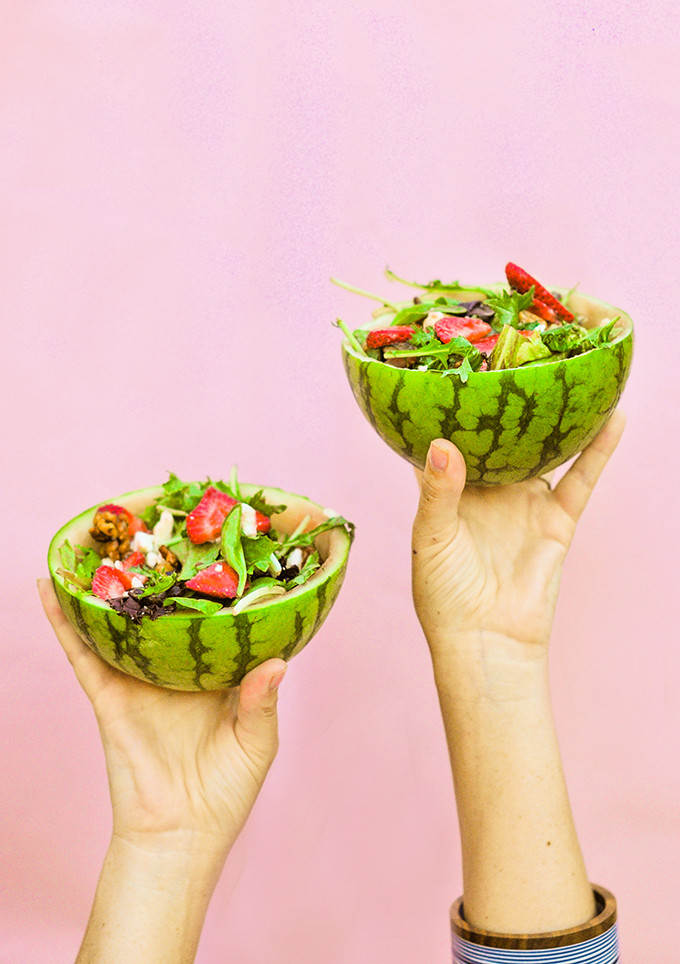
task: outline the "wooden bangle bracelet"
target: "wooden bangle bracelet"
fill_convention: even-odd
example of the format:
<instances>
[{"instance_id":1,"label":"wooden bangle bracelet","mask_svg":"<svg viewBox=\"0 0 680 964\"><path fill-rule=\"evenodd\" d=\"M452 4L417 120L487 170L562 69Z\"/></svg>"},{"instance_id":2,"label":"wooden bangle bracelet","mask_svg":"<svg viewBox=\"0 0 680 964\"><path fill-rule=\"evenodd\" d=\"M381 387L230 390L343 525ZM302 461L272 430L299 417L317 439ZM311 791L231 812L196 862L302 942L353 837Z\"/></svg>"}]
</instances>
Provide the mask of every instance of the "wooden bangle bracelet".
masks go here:
<instances>
[{"instance_id":1,"label":"wooden bangle bracelet","mask_svg":"<svg viewBox=\"0 0 680 964\"><path fill-rule=\"evenodd\" d=\"M617 914L615 897L608 891L597 885L592 885L596 904L596 916L583 924L566 929L536 934L507 934L474 929L470 927L464 919L463 897L459 898L451 907L451 924L453 932L460 938L475 944L490 947L523 950L543 949L566 946L581 943L598 936L611 928L616 921Z\"/></svg>"}]
</instances>

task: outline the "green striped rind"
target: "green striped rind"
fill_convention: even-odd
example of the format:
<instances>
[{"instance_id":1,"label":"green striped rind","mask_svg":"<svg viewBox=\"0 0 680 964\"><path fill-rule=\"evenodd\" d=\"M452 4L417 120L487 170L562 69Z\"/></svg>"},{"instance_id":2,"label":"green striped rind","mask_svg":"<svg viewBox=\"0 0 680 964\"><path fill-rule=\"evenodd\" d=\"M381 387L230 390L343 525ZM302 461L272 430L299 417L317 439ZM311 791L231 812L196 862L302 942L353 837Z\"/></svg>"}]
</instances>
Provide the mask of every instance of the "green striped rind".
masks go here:
<instances>
[{"instance_id":1,"label":"green striped rind","mask_svg":"<svg viewBox=\"0 0 680 964\"><path fill-rule=\"evenodd\" d=\"M135 624L89 593L71 590L56 571L61 565L58 551L65 539L81 544L91 544L87 533L96 505L61 528L50 544L48 562L56 593L65 615L88 645L108 663L133 676L164 687L183 690L215 690L237 685L248 671L272 656L289 659L300 651L316 633L330 611L343 582L351 540L344 528L336 528L320 536L316 543L324 565L306 583L283 596L274 597L236 615L226 612L208 616L198 613L174 612L153 621L147 618ZM327 518L325 509L309 500L267 487L264 492L271 503L289 505L287 512L273 518L283 531L291 531L307 513L311 516L310 528ZM156 497L160 490L153 488L104 501L112 501L137 511ZM240 485L245 494L253 493L261 487Z\"/></svg>"},{"instance_id":2,"label":"green striped rind","mask_svg":"<svg viewBox=\"0 0 680 964\"><path fill-rule=\"evenodd\" d=\"M545 364L495 372L472 373L465 384L456 376L400 369L361 356L345 342L342 349L345 368L354 396L367 419L388 445L419 468L423 468L430 442L437 437L451 440L465 456L468 482L484 485L508 484L532 478L551 470L581 451L595 436L617 404L629 372L633 346L632 320L618 309L582 295L571 298L573 309L587 316L589 326L598 324L604 317L621 317L613 345L599 348L578 356ZM383 328L387 320L382 316L378 325Z\"/></svg>"}]
</instances>

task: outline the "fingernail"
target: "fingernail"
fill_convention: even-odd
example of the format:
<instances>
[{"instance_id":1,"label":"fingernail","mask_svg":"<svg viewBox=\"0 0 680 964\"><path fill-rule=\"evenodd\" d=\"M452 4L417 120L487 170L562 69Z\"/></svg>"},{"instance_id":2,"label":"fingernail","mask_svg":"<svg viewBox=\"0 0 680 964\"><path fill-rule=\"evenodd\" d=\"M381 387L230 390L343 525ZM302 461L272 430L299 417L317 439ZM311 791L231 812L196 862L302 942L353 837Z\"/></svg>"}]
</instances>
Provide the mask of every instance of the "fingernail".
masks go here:
<instances>
[{"instance_id":1,"label":"fingernail","mask_svg":"<svg viewBox=\"0 0 680 964\"><path fill-rule=\"evenodd\" d=\"M269 686L269 691L276 691L279 687L286 673L286 668L272 677Z\"/></svg>"},{"instance_id":2,"label":"fingernail","mask_svg":"<svg viewBox=\"0 0 680 964\"><path fill-rule=\"evenodd\" d=\"M432 443L430 446L428 458L431 466L436 472L443 472L448 468L449 456L447 451Z\"/></svg>"}]
</instances>

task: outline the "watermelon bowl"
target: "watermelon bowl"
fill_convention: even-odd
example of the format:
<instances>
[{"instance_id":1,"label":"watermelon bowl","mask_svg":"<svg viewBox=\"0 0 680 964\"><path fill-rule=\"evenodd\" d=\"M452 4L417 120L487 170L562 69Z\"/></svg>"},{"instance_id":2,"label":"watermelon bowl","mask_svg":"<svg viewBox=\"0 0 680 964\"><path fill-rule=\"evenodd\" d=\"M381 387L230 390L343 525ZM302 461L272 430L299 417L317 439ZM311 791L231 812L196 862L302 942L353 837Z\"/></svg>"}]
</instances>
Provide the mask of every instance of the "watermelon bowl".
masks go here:
<instances>
[{"instance_id":1,"label":"watermelon bowl","mask_svg":"<svg viewBox=\"0 0 680 964\"><path fill-rule=\"evenodd\" d=\"M58 571L61 566L59 550L66 539L73 545L95 546L88 532L99 503L65 524L52 539L48 552L48 565L56 595L67 619L90 648L109 664L136 678L165 688L188 691L219 690L237 686L246 673L269 658L278 657L287 661L297 654L318 631L336 600L344 578L352 539L344 527L335 527L319 534L315 541L322 565L302 584L281 595L264 598L237 614L225 610L209 615L187 610L172 612L153 620L145 616L137 623L112 609L103 599L66 583ZM309 515L306 532L326 521L333 513L308 499L279 489L240 484L244 497L261 490L269 503L286 506L285 510L272 516L272 523L280 532L290 534ZM111 500L137 514L162 494L162 486L134 491Z\"/></svg>"},{"instance_id":2,"label":"watermelon bowl","mask_svg":"<svg viewBox=\"0 0 680 964\"><path fill-rule=\"evenodd\" d=\"M382 439L401 456L422 470L431 440L444 438L456 444L466 460L468 483L479 485L502 485L534 478L554 469L581 451L598 433L618 403L630 369L633 346L633 326L630 317L619 309L586 295L570 293L556 289L574 313L582 317L584 328L594 328L607 319L618 319L611 343L569 358L496 371L471 372L465 382L455 375L397 368L358 353L346 339L343 343L343 360L350 386L360 409ZM381 308L373 315L377 320L374 327L386 328L395 312ZM395 306L406 307L410 301Z\"/></svg>"}]
</instances>

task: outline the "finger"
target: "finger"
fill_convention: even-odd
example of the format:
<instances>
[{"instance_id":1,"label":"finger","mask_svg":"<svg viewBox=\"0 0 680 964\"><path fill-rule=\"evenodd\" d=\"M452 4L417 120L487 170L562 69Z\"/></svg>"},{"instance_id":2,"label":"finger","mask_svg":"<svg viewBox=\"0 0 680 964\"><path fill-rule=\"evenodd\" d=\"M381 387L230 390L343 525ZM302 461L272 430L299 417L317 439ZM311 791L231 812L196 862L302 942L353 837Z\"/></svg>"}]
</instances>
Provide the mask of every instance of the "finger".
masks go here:
<instances>
[{"instance_id":1,"label":"finger","mask_svg":"<svg viewBox=\"0 0 680 964\"><path fill-rule=\"evenodd\" d=\"M278 747L278 730L277 707L278 688L283 680L288 665L282 659L270 659L249 672L240 683L235 732L240 744L249 756L259 762L263 762L268 766L276 754Z\"/></svg>"},{"instance_id":2,"label":"finger","mask_svg":"<svg viewBox=\"0 0 680 964\"><path fill-rule=\"evenodd\" d=\"M431 443L421 482L421 494L413 528L413 548L434 542L448 541L455 536L458 526L458 507L465 483L466 473L464 460L458 449L450 442L443 439L437 439Z\"/></svg>"},{"instance_id":3,"label":"finger","mask_svg":"<svg viewBox=\"0 0 680 964\"><path fill-rule=\"evenodd\" d=\"M100 680L102 672L106 670L106 666L92 650L83 641L68 621L61 608L51 583L48 579L42 578L37 580L38 592L46 615L82 687L89 696L92 685Z\"/></svg>"},{"instance_id":4,"label":"finger","mask_svg":"<svg viewBox=\"0 0 680 964\"><path fill-rule=\"evenodd\" d=\"M563 510L576 522L582 513L604 468L620 440L625 424L625 418L623 413L616 411L595 438L576 460L554 489L554 495Z\"/></svg>"}]
</instances>

